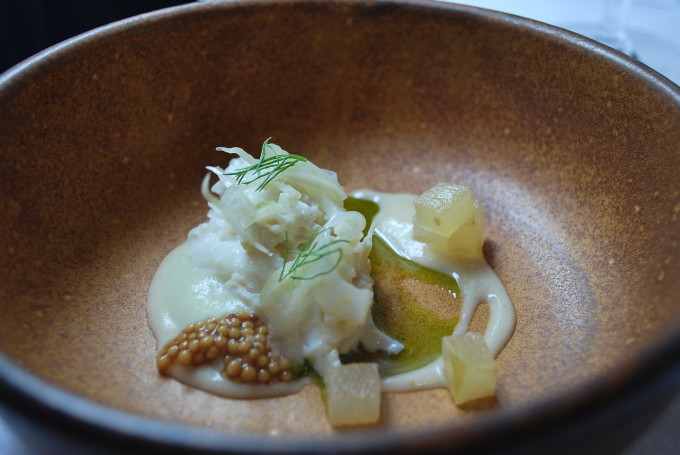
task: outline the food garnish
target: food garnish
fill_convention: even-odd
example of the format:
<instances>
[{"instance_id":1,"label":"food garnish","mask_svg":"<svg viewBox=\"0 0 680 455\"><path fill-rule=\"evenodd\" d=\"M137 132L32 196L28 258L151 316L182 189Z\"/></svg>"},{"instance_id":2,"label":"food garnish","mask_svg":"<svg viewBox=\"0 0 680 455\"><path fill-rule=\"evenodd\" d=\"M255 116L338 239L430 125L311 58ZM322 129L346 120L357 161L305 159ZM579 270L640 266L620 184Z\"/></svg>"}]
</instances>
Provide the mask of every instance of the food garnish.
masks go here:
<instances>
[{"instance_id":1,"label":"food garnish","mask_svg":"<svg viewBox=\"0 0 680 455\"><path fill-rule=\"evenodd\" d=\"M469 332L464 334L450 336L442 338L442 355L444 362L443 372L448 387L456 404L461 405L472 400L494 396L496 388L496 362L482 335L478 333Z\"/></svg>"},{"instance_id":2,"label":"food garnish","mask_svg":"<svg viewBox=\"0 0 680 455\"><path fill-rule=\"evenodd\" d=\"M158 370L191 385L232 398L294 393L306 383L303 375L310 371L324 382L328 422L335 426L374 424L380 419L381 392L448 386L456 405L496 393L495 357L511 336L515 322L514 309L500 280L486 264L482 251L486 223L482 207L467 187L440 182L419 196L359 191L349 201L334 172L319 168L301 155L291 155L269 140L264 141L258 160L239 148L217 148L237 156L227 168L207 167L220 180L210 188L207 176L201 190L210 207L207 221L190 231L187 241L165 259L151 285L148 304L150 325L162 346L157 357ZM470 320L481 302L488 303L491 310L486 334L469 333ZM375 243L375 275L390 282L376 287L380 303L375 304L369 256ZM434 301L417 301L426 286L437 290L424 292ZM415 324L408 318L432 320ZM461 314L451 311L457 300Z\"/></svg>"},{"instance_id":3,"label":"food garnish","mask_svg":"<svg viewBox=\"0 0 680 455\"><path fill-rule=\"evenodd\" d=\"M273 156L267 157L267 153L270 137L263 144L260 157L254 164L225 174L225 175L236 176L236 183L247 185L262 179L256 191L261 191L268 184L276 178L279 174L293 166L299 162L307 162L306 158L302 156L293 154L280 155L275 152ZM217 150L222 151L230 151L226 148L218 147Z\"/></svg>"},{"instance_id":4,"label":"food garnish","mask_svg":"<svg viewBox=\"0 0 680 455\"><path fill-rule=\"evenodd\" d=\"M287 278L302 280L311 280L330 273L336 269L342 260L342 249L336 245L349 242L343 238L330 241L319 246L317 239L321 231L318 227L312 234L307 242L303 244L299 250L292 250L288 249L288 242L286 233L286 246L284 256L284 267L282 267L279 282ZM336 255L336 261L327 269L310 276L301 276L295 274L298 270L331 255ZM297 255L286 271L286 265L288 262L288 257L290 253Z\"/></svg>"},{"instance_id":5,"label":"food garnish","mask_svg":"<svg viewBox=\"0 0 680 455\"><path fill-rule=\"evenodd\" d=\"M336 367L326 380L326 392L328 422L335 426L370 424L378 423L380 417L381 387L378 369L375 363L353 363Z\"/></svg>"},{"instance_id":6,"label":"food garnish","mask_svg":"<svg viewBox=\"0 0 680 455\"><path fill-rule=\"evenodd\" d=\"M474 198L471 190L465 186L448 183L438 183L419 196L415 199L414 238L423 242L436 249L451 255L483 260L482 249L484 243L486 223L483 210L480 203Z\"/></svg>"},{"instance_id":7,"label":"food garnish","mask_svg":"<svg viewBox=\"0 0 680 455\"><path fill-rule=\"evenodd\" d=\"M290 361L284 356L277 354L270 343L268 326L256 315L243 312L225 315L219 318L210 318L187 326L179 335L168 342L157 356L158 369L162 372L167 372L172 365L180 365L184 367L195 367L221 360L224 366L222 373L224 377L237 382L271 384L281 381L291 381L293 376L290 367Z\"/></svg>"}]
</instances>

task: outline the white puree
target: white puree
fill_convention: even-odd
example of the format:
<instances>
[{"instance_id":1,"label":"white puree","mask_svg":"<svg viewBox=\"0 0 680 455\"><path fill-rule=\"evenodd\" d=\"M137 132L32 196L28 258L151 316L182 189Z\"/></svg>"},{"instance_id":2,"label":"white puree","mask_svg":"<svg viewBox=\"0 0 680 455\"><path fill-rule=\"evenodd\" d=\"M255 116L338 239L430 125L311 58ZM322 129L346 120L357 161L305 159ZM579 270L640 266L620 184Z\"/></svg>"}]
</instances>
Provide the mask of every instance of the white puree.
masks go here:
<instances>
[{"instance_id":1,"label":"white puree","mask_svg":"<svg viewBox=\"0 0 680 455\"><path fill-rule=\"evenodd\" d=\"M158 351L186 327L194 322L225 314L250 310L242 301L240 295L248 292L245 288L228 287L208 269L196 266L190 255L192 247L206 247L206 254L211 247L204 239L191 238L176 248L163 260L152 281L149 292L147 305L148 321L156 339ZM279 383L268 386L241 384L226 380L220 374L224 367L221 361L214 364L188 369L173 364L168 371L169 375L183 383L218 395L248 398L283 395L296 392L309 380L302 380L289 383ZM231 251L219 251L220 255L225 254L237 263L244 258L245 252L238 241L221 243L222 247ZM255 266L244 272L246 278L257 279L260 266Z\"/></svg>"},{"instance_id":2,"label":"white puree","mask_svg":"<svg viewBox=\"0 0 680 455\"><path fill-rule=\"evenodd\" d=\"M453 276L460 284L463 304L459 322L453 333L465 333L480 302L487 302L490 310L489 324L484 335L486 342L496 356L511 337L515 324L514 308L502 283L485 261L463 262L440 256L425 244L413 239L414 195L381 193L370 191L361 191L353 194L354 197L371 200L380 205L380 211L374 220L374 228L397 253L425 266ZM248 290L243 287L227 286L208 268L196 266L188 253L200 239L191 238L170 253L161 264L151 284L148 300L149 324L156 338L159 350L191 323L211 317L250 309L242 302ZM168 371L171 376L184 383L218 395L242 397L261 397L294 393L310 380L305 379L288 383L278 383L270 386L240 384L226 380L219 374L224 365L217 363L189 370L175 365ZM441 358L415 371L383 379L383 391L402 391L445 386ZM232 258L234 269L239 269L239 263L246 263L246 252L238 241L220 243L222 250L217 254L212 250L213 245L204 244L205 254ZM244 282L262 280L262 272L271 268L265 257L262 264L253 264L246 270L242 270Z\"/></svg>"},{"instance_id":3,"label":"white puree","mask_svg":"<svg viewBox=\"0 0 680 455\"><path fill-rule=\"evenodd\" d=\"M509 340L514 330L516 319L514 308L505 288L499 278L483 259L476 261L466 261L442 256L422 242L413 239L413 220L415 213L414 203L415 195L382 193L363 189L352 194L356 198L370 200L378 204L381 209L373 221L373 228L390 246L396 253L424 266L454 277L458 282L462 295L462 309L454 334L466 333L473 315L481 303L487 302L489 306L489 321L484 337L495 357ZM383 391L403 391L439 387L445 387L441 357L428 365L417 370L383 379Z\"/></svg>"}]
</instances>

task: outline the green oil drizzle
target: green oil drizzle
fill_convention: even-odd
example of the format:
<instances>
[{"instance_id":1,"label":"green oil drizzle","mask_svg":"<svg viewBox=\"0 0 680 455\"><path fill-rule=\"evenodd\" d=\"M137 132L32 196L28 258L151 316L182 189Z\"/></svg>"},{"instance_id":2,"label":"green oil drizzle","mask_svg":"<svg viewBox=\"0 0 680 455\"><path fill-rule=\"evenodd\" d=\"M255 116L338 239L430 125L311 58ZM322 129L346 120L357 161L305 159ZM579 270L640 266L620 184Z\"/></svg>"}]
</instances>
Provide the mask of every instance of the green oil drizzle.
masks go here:
<instances>
[{"instance_id":1,"label":"green oil drizzle","mask_svg":"<svg viewBox=\"0 0 680 455\"><path fill-rule=\"evenodd\" d=\"M379 211L379 206L374 202L367 200L349 197L344 202L344 208L348 211L355 211L361 213L366 220L366 225L363 231L365 237L366 236L375 216Z\"/></svg>"},{"instance_id":2,"label":"green oil drizzle","mask_svg":"<svg viewBox=\"0 0 680 455\"><path fill-rule=\"evenodd\" d=\"M325 390L325 384L323 379L313 366L309 360L305 359L303 364L292 369L293 377L297 379L298 378L306 377L312 380L322 391Z\"/></svg>"},{"instance_id":3,"label":"green oil drizzle","mask_svg":"<svg viewBox=\"0 0 680 455\"><path fill-rule=\"evenodd\" d=\"M382 377L411 371L427 364L441 355L441 338L451 334L458 320L453 310L461 293L458 284L452 276L424 267L396 254L383 239L374 234L373 239L373 247L369 258L371 262L371 275L374 280L374 303L372 309L372 315L377 327L390 336L404 344L404 350L396 355L390 355L382 351L371 353L361 350L340 356L343 363L356 362L376 362ZM349 198L345 204L348 210L360 211L367 218L367 230L379 209L378 205L371 201Z\"/></svg>"}]
</instances>

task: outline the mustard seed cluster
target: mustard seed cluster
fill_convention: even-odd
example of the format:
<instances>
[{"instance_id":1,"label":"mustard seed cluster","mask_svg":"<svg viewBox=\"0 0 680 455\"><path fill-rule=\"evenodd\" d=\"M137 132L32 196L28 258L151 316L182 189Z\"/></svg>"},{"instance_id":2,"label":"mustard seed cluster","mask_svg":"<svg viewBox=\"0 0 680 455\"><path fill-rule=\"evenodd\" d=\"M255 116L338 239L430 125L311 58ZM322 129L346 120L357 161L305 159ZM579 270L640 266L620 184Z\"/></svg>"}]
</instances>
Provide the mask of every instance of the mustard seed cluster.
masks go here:
<instances>
[{"instance_id":1,"label":"mustard seed cluster","mask_svg":"<svg viewBox=\"0 0 680 455\"><path fill-rule=\"evenodd\" d=\"M176 337L169 341L159 353L157 359L157 366L162 373L168 370L172 364L176 364L187 367L196 367L206 363L211 363L222 357L225 365L222 374L226 379L236 382L259 384L271 384L281 381L287 382L292 380L291 364L288 358L273 351L269 339L269 329L256 315L244 312L222 316L218 319L212 318L189 325Z\"/></svg>"}]
</instances>

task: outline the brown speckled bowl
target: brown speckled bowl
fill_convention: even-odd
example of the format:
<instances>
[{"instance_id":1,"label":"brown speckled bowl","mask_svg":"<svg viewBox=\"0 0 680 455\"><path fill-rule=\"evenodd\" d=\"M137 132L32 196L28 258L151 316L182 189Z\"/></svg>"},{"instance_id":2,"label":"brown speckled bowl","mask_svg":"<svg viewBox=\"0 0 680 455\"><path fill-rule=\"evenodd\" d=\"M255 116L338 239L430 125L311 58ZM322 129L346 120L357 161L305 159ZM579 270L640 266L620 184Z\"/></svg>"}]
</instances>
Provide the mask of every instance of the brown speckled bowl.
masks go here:
<instances>
[{"instance_id":1,"label":"brown speckled bowl","mask_svg":"<svg viewBox=\"0 0 680 455\"><path fill-rule=\"evenodd\" d=\"M173 450L255 452L441 450L498 451L614 449L626 442L680 381L680 90L665 79L625 57L578 36L531 21L468 7L416 1L252 1L198 3L153 13L96 30L41 53L0 76L0 394L10 421L23 429L39 427L33 441L52 441L51 436L71 437L86 445L167 453ZM199 191L205 165L226 164L216 146L241 146L254 152L269 135L284 148L337 171L347 190L365 187L394 192L420 192L440 180L470 185L485 205L490 227L485 253L507 287L519 314L515 335L499 357L499 387L496 403L469 409L456 409L445 389L384 395L380 425L334 432L326 422L319 390L310 385L297 395L274 399L234 400L218 398L157 375L154 339L146 323L145 302L150 281L161 260L207 213Z\"/></svg>"}]
</instances>

